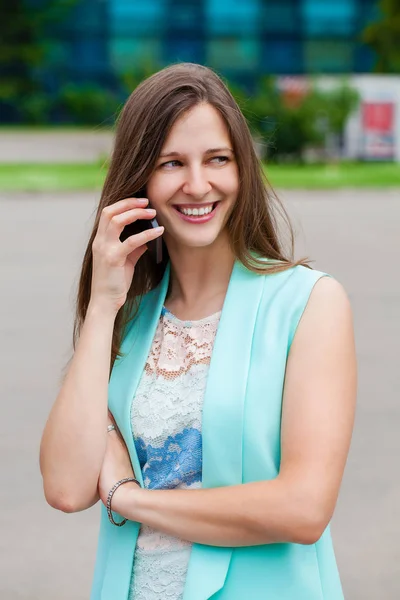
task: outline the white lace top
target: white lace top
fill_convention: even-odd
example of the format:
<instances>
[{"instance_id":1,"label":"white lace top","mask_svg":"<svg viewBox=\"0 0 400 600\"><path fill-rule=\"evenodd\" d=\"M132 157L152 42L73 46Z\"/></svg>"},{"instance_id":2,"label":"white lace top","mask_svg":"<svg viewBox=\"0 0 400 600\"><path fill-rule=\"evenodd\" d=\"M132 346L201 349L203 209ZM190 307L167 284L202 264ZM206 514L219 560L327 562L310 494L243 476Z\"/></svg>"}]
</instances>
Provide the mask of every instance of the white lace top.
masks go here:
<instances>
[{"instance_id":1,"label":"white lace top","mask_svg":"<svg viewBox=\"0 0 400 600\"><path fill-rule=\"evenodd\" d=\"M133 436L141 467L145 487L151 489L195 489L201 487L202 460L201 425L202 403L214 340L221 312L197 321L180 321L164 307L161 316L143 374L132 404L131 417ZM191 548L190 542L166 535L143 524L139 532L133 567L129 600L181 600L183 592Z\"/></svg>"}]
</instances>

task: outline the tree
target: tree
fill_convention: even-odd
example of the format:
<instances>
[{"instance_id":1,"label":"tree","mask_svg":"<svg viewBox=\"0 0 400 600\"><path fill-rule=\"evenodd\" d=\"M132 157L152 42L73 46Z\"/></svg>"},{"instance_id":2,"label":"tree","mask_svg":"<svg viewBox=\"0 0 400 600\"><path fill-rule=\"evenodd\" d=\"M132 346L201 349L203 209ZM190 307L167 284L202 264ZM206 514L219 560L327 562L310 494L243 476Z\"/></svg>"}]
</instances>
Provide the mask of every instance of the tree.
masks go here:
<instances>
[{"instance_id":1,"label":"tree","mask_svg":"<svg viewBox=\"0 0 400 600\"><path fill-rule=\"evenodd\" d=\"M380 0L379 5L381 17L377 22L369 24L362 33L362 41L368 45L375 51L377 58L374 70L380 73L400 73L400 0Z\"/></svg>"},{"instance_id":2,"label":"tree","mask_svg":"<svg viewBox=\"0 0 400 600\"><path fill-rule=\"evenodd\" d=\"M1 2L0 36L1 40L0 67L1 76L0 99L2 110L16 120L22 120L26 122L36 122L41 120L48 107L49 101L37 72L42 65L48 51L45 40L47 27L62 19L77 0L13 0Z\"/></svg>"},{"instance_id":3,"label":"tree","mask_svg":"<svg viewBox=\"0 0 400 600\"><path fill-rule=\"evenodd\" d=\"M249 124L251 130L261 149L260 154L276 160L288 159L302 161L306 148L323 148L329 135L335 141L336 153L340 154L345 126L349 117L359 104L359 93L345 81L331 89L323 90L318 87L317 82L313 85L309 83L297 96L289 95L280 89L278 81L273 77L264 76L259 79L253 93L248 93L234 85L229 86L240 106Z\"/></svg>"},{"instance_id":4,"label":"tree","mask_svg":"<svg viewBox=\"0 0 400 600\"><path fill-rule=\"evenodd\" d=\"M305 147L310 143L321 144L323 139L315 124L314 95L306 94L295 102L286 98L279 88L276 78L269 76L261 76L257 81L254 93L246 93L235 86L230 85L231 90L239 104L248 122L254 136L263 150L262 155L268 155L270 159L286 156L291 157L295 160L300 161Z\"/></svg>"}]
</instances>

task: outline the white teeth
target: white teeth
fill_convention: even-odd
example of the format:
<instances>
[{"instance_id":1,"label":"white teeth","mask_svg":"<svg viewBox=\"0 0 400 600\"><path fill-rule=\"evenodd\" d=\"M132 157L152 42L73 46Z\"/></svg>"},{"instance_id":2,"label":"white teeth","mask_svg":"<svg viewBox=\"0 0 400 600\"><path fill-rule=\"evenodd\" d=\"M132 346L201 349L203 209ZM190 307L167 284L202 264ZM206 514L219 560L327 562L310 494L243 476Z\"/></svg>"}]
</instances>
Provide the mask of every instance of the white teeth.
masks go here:
<instances>
[{"instance_id":1,"label":"white teeth","mask_svg":"<svg viewBox=\"0 0 400 600\"><path fill-rule=\"evenodd\" d=\"M185 208L178 207L178 210L184 214L188 216L203 216L208 214L212 212L213 205L209 205L206 207L189 209Z\"/></svg>"}]
</instances>

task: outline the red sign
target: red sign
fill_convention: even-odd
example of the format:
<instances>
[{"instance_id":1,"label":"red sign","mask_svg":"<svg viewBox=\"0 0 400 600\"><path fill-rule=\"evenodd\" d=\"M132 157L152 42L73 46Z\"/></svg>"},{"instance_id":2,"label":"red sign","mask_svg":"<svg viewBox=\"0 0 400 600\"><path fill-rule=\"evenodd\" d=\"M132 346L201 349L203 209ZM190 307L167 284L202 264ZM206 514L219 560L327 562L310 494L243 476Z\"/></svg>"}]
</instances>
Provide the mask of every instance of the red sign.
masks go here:
<instances>
[{"instance_id":1,"label":"red sign","mask_svg":"<svg viewBox=\"0 0 400 600\"><path fill-rule=\"evenodd\" d=\"M386 101L386 102L381 101L379 102L364 102L362 108L363 147L363 154L365 159L373 159L390 160L394 159L395 151L395 134L394 130L395 114L395 103Z\"/></svg>"},{"instance_id":2,"label":"red sign","mask_svg":"<svg viewBox=\"0 0 400 600\"><path fill-rule=\"evenodd\" d=\"M363 126L366 130L384 133L391 133L394 125L394 104L390 102L381 102L373 103L367 102L363 104Z\"/></svg>"}]
</instances>

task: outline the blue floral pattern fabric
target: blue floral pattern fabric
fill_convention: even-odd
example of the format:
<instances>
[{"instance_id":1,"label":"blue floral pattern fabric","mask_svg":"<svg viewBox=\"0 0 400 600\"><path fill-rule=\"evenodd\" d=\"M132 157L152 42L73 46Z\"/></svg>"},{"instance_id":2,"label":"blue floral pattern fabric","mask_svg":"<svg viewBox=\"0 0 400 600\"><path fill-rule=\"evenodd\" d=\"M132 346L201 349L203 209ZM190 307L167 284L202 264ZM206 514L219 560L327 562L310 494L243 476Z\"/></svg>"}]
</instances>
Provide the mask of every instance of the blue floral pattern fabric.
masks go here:
<instances>
[{"instance_id":1,"label":"blue floral pattern fabric","mask_svg":"<svg viewBox=\"0 0 400 600\"><path fill-rule=\"evenodd\" d=\"M131 414L132 432L143 476L144 486L149 489L199 489L201 485L202 463L202 445L201 428L202 404L214 340L221 312L199 321L183 321L178 319L164 307L141 380L132 403ZM165 534L145 525L141 525L134 557L129 600L182 600L183 592L192 543Z\"/></svg>"},{"instance_id":2,"label":"blue floral pattern fabric","mask_svg":"<svg viewBox=\"0 0 400 600\"><path fill-rule=\"evenodd\" d=\"M148 489L173 489L184 483L188 486L201 481L202 454L201 449L201 433L195 428L185 428L182 432L172 436L168 436L163 445L158 447L151 444L146 445L143 439L139 438L135 441L139 459L143 474L148 482Z\"/></svg>"}]
</instances>

